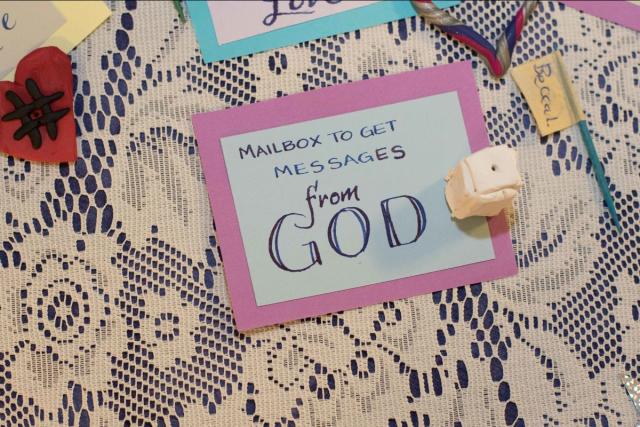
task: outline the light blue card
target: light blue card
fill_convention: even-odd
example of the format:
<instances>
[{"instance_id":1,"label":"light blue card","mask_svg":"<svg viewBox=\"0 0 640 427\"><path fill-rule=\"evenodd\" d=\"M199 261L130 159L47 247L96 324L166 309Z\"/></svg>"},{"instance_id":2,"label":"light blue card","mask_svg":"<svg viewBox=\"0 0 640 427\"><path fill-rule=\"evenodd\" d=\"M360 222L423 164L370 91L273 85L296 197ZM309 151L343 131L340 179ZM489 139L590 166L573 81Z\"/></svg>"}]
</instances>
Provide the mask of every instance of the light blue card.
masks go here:
<instances>
[{"instance_id":1,"label":"light blue card","mask_svg":"<svg viewBox=\"0 0 640 427\"><path fill-rule=\"evenodd\" d=\"M444 197L444 180L449 168L471 153L458 95L455 91L443 94L222 138L221 143L256 302L260 306L405 278L494 259L495 255L487 223L483 216L453 222Z\"/></svg>"},{"instance_id":2,"label":"light blue card","mask_svg":"<svg viewBox=\"0 0 640 427\"><path fill-rule=\"evenodd\" d=\"M209 6L207 1L197 0L186 0L190 15L205 63L227 59L316 39L372 26L416 15L410 1L383 1L297 24L227 43L219 43ZM442 8L448 7L458 4L460 0L435 0L435 4ZM306 3L300 0L296 4Z\"/></svg>"}]
</instances>

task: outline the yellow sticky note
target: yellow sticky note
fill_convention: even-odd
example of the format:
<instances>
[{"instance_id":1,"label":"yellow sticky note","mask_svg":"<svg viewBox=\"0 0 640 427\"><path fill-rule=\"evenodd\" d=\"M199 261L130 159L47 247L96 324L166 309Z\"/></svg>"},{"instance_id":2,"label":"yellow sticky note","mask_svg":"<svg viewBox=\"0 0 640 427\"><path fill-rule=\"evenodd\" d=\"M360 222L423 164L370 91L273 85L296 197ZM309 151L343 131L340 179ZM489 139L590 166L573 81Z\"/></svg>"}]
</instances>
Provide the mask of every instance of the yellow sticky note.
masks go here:
<instances>
[{"instance_id":1,"label":"yellow sticky note","mask_svg":"<svg viewBox=\"0 0 640 427\"><path fill-rule=\"evenodd\" d=\"M563 64L562 56L556 51L548 55L526 63L512 69L511 74L524 95L536 121L540 134L544 136L564 129L575 124L580 121L585 119L583 111L577 98Z\"/></svg>"},{"instance_id":2,"label":"yellow sticky note","mask_svg":"<svg viewBox=\"0 0 640 427\"><path fill-rule=\"evenodd\" d=\"M56 46L68 53L91 33L104 21L111 15L111 11L103 1L80 1L82 0L70 1L54 0L53 3L64 16L67 22L43 44L46 46Z\"/></svg>"}]
</instances>

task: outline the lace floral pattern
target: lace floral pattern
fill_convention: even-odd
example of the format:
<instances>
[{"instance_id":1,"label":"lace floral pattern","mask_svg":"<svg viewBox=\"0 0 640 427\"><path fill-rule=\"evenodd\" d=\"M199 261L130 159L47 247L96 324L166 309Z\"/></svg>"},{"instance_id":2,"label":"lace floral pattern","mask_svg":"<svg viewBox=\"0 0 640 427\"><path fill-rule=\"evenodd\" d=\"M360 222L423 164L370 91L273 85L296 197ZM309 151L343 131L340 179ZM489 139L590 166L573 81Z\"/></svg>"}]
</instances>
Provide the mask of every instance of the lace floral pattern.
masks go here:
<instances>
[{"instance_id":1,"label":"lace floral pattern","mask_svg":"<svg viewBox=\"0 0 640 427\"><path fill-rule=\"evenodd\" d=\"M76 119L80 154L74 165L50 166L0 156L0 324L0 426L68 425L73 426L328 425L631 425L636 415L621 386L621 374L640 375L640 260L640 171L639 164L640 34L552 2L541 2L514 53L514 64L560 49L585 107L625 231L612 229L576 128L540 139L526 103L509 77L496 81L468 49L414 18L213 64L203 64L190 24L181 25L170 2L112 2L113 16L73 52ZM315 318L241 334L235 330L190 116L194 113L232 107L322 87L461 60L472 60L491 142L516 147L526 184L509 217L520 273L515 277ZM518 4L466 1L451 11L491 39L496 37Z\"/></svg>"}]
</instances>

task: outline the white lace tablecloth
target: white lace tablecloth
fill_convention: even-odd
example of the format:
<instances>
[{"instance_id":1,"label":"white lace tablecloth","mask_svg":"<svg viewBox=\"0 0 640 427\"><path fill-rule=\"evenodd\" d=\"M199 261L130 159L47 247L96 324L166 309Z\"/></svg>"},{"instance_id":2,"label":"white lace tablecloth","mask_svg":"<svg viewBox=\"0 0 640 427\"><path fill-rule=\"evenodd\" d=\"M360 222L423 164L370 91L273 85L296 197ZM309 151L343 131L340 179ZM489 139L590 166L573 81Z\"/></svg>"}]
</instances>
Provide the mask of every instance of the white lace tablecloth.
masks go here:
<instances>
[{"instance_id":1,"label":"white lace tablecloth","mask_svg":"<svg viewBox=\"0 0 640 427\"><path fill-rule=\"evenodd\" d=\"M637 417L622 388L621 374L640 375L640 142L640 34L554 2L540 4L515 51L514 64L560 49L583 103L625 229L621 234L612 229L577 127L541 139L529 110L511 78L493 80L474 53L415 18L209 65L202 62L191 24L180 24L171 2L116 2L110 19L73 52L79 160L71 165L43 165L0 156L0 426L213 426L328 426L633 425ZM516 147L526 184L510 216L513 243L521 273L516 277L383 304L241 334L235 330L190 116L194 113L237 106L322 87L467 59L472 59L491 142ZM465 2L452 11L494 40L518 4Z\"/></svg>"}]
</instances>

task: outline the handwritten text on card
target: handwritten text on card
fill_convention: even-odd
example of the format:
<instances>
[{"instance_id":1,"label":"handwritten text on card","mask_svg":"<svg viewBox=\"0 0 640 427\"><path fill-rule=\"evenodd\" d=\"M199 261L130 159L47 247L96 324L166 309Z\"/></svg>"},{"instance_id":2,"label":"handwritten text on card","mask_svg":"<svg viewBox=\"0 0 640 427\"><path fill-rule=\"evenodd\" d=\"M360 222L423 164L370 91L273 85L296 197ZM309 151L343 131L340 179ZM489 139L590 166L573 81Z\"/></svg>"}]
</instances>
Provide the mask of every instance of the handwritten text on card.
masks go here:
<instances>
[{"instance_id":1,"label":"handwritten text on card","mask_svg":"<svg viewBox=\"0 0 640 427\"><path fill-rule=\"evenodd\" d=\"M443 196L444 176L449 166L469 153L468 144L456 94L450 93L225 138L221 141L257 302L260 305L409 276L461 264L461 259L487 260L493 257L486 224L483 218L462 224L453 223Z\"/></svg>"},{"instance_id":2,"label":"handwritten text on card","mask_svg":"<svg viewBox=\"0 0 640 427\"><path fill-rule=\"evenodd\" d=\"M218 44L224 44L295 25L376 3L376 1L310 0L264 0L260 1L209 1L208 5L213 21Z\"/></svg>"},{"instance_id":3,"label":"handwritten text on card","mask_svg":"<svg viewBox=\"0 0 640 427\"><path fill-rule=\"evenodd\" d=\"M268 3L271 5L271 10L262 21L264 25L271 26L275 24L278 18L278 17L288 15L311 15L316 12L315 8L317 1L315 0L291 0L287 1L269 0L261 0ZM341 3L342 0L325 0L329 4L336 4Z\"/></svg>"}]
</instances>

